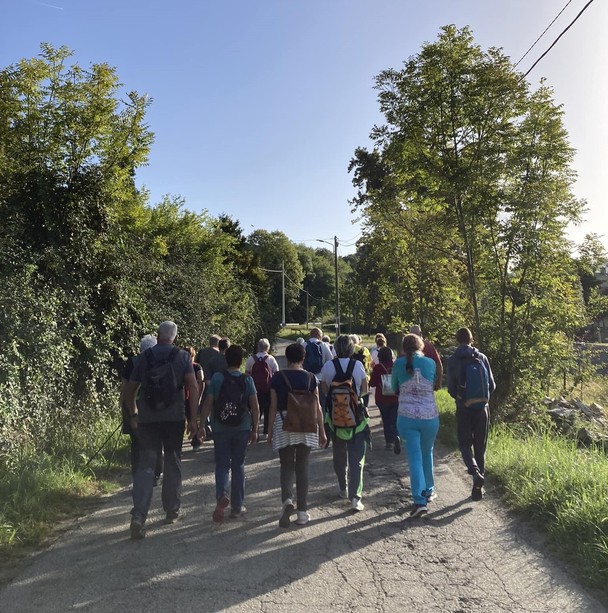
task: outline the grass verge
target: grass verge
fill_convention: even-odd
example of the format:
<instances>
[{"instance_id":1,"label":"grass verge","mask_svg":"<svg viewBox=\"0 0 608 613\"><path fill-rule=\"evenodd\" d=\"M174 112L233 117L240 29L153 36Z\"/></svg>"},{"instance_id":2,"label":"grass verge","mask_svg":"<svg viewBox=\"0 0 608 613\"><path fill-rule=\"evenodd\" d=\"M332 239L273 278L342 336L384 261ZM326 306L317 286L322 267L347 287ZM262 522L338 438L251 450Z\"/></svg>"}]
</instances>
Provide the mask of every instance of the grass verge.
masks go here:
<instances>
[{"instance_id":1,"label":"grass verge","mask_svg":"<svg viewBox=\"0 0 608 613\"><path fill-rule=\"evenodd\" d=\"M499 489L510 508L533 522L538 529L546 534L555 554L569 564L582 583L592 588L605 591L608 578L608 459L602 450L577 448L576 443L551 432L510 427L503 424L492 427L489 435L486 465L488 474ZM452 450L457 448L454 402L444 390L436 394L440 413L439 440Z\"/></svg>"}]
</instances>

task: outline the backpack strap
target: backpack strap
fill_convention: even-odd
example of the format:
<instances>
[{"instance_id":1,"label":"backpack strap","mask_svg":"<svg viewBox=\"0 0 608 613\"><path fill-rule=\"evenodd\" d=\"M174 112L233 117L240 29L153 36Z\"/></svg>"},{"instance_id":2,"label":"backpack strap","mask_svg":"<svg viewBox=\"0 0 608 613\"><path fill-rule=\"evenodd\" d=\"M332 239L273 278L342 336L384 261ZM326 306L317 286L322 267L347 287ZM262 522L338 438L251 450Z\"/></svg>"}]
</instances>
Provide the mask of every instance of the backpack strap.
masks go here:
<instances>
[{"instance_id":1,"label":"backpack strap","mask_svg":"<svg viewBox=\"0 0 608 613\"><path fill-rule=\"evenodd\" d=\"M279 371L281 374L289 391L292 391L292 386L285 372L283 371Z\"/></svg>"},{"instance_id":2,"label":"backpack strap","mask_svg":"<svg viewBox=\"0 0 608 613\"><path fill-rule=\"evenodd\" d=\"M340 363L339 358L336 358L331 361L334 365L336 373L336 376L342 376L345 374Z\"/></svg>"},{"instance_id":3,"label":"backpack strap","mask_svg":"<svg viewBox=\"0 0 608 613\"><path fill-rule=\"evenodd\" d=\"M351 358L350 358L348 366L345 374L347 378L352 378L354 368L357 361Z\"/></svg>"}]
</instances>

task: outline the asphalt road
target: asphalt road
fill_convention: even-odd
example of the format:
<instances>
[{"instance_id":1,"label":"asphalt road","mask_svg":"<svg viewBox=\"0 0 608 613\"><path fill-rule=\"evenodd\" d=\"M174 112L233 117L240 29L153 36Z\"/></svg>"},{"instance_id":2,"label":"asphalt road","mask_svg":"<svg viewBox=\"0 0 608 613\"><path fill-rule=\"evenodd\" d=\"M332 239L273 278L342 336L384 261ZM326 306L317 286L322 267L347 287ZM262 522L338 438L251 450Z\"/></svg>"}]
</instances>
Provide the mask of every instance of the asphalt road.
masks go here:
<instances>
[{"instance_id":1,"label":"asphalt road","mask_svg":"<svg viewBox=\"0 0 608 613\"><path fill-rule=\"evenodd\" d=\"M176 524L164 526L159 492L156 488L145 540L129 540L130 488L108 497L101 509L80 520L51 547L36 556L0 593L0 613L59 612L74 611L101 612L247 611L269 613L433 611L457 613L473 611L512 612L606 612L603 605L574 581L565 569L544 552L541 538L505 511L489 484L487 497L480 503L470 501L470 487L458 458L438 451L436 460L437 500L430 504L431 511L425 518L409 519L407 513L411 501L405 458L384 450L378 412L371 408L375 446L369 453L364 476L364 511L353 515L348 504L337 497L338 489L331 462L331 450L317 450L311 455L310 524L282 529L277 526L280 512L279 463L265 442L250 446L247 458L247 517L214 525L210 518L215 505L212 444L206 443L198 454L184 447L183 465L184 479L182 511Z\"/></svg>"}]
</instances>

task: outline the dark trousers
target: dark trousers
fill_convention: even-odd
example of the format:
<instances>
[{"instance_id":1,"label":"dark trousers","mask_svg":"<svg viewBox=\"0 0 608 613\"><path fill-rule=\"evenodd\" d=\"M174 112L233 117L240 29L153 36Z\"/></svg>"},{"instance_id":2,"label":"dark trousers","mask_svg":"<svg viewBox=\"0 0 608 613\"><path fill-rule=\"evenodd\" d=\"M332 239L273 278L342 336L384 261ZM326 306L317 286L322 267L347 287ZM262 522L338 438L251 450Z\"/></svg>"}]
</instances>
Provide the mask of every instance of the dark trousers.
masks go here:
<instances>
[{"instance_id":1,"label":"dark trousers","mask_svg":"<svg viewBox=\"0 0 608 613\"><path fill-rule=\"evenodd\" d=\"M378 407L382 420L384 437L387 444L393 444L398 435L397 430L397 421L398 403L393 403L391 404L379 404Z\"/></svg>"},{"instance_id":2,"label":"dark trousers","mask_svg":"<svg viewBox=\"0 0 608 613\"><path fill-rule=\"evenodd\" d=\"M263 434L268 434L268 425L270 402L270 392L258 392L257 395L260 410L260 414L263 418Z\"/></svg>"},{"instance_id":3,"label":"dark trousers","mask_svg":"<svg viewBox=\"0 0 608 613\"><path fill-rule=\"evenodd\" d=\"M242 508L245 492L245 458L250 434L248 430L227 429L215 433L214 438L215 477L216 491L216 500L229 495L232 509L238 511Z\"/></svg>"},{"instance_id":4,"label":"dark trousers","mask_svg":"<svg viewBox=\"0 0 608 613\"><path fill-rule=\"evenodd\" d=\"M293 485L295 480L297 499L297 511L307 511L307 495L309 487L309 459L311 448L303 444L297 444L279 448L281 493L283 503L287 500L293 500Z\"/></svg>"},{"instance_id":5,"label":"dark trousers","mask_svg":"<svg viewBox=\"0 0 608 613\"><path fill-rule=\"evenodd\" d=\"M140 423L137 429L140 447L139 459L134 477L132 496L133 500L132 516L146 519L151 503L155 474L155 470L160 448L164 449L164 476L161 496L164 512L176 512L180 509L182 480L181 469L181 451L185 426L184 421L166 422Z\"/></svg>"},{"instance_id":6,"label":"dark trousers","mask_svg":"<svg viewBox=\"0 0 608 613\"><path fill-rule=\"evenodd\" d=\"M135 475L140 454L140 444L137 429L129 434L130 438L130 459L132 476ZM155 477L159 478L163 471L163 465L162 442L157 451L157 457L155 469Z\"/></svg>"},{"instance_id":7,"label":"dark trousers","mask_svg":"<svg viewBox=\"0 0 608 613\"><path fill-rule=\"evenodd\" d=\"M488 406L483 409L474 409L466 407L457 407L456 413L457 427L457 435L459 447L463 460L470 474L474 474L478 470L483 476L485 469L485 453L487 441L489 421L489 417Z\"/></svg>"},{"instance_id":8,"label":"dark trousers","mask_svg":"<svg viewBox=\"0 0 608 613\"><path fill-rule=\"evenodd\" d=\"M368 426L365 430L354 435L350 440L346 441L333 434L332 438L333 448L333 462L334 470L338 479L339 488L342 490L348 489L348 499L361 498L363 486L363 471L365 463L366 451L369 445L370 435Z\"/></svg>"}]
</instances>

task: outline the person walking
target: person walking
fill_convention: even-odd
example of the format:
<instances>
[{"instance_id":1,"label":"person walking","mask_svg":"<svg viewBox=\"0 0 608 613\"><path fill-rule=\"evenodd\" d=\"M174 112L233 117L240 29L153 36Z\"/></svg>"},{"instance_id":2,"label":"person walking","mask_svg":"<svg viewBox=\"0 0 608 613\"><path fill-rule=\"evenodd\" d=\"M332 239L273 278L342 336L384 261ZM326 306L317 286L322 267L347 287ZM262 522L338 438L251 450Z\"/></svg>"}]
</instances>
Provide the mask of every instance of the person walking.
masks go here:
<instances>
[{"instance_id":1,"label":"person walking","mask_svg":"<svg viewBox=\"0 0 608 613\"><path fill-rule=\"evenodd\" d=\"M339 494L341 498L349 498L353 511L361 511L365 508L362 502L363 474L367 449L370 445L371 439L368 414L360 398L368 392L367 377L361 362L352 358L355 349L353 341L348 335L339 335L334 344L337 357L325 363L320 373L321 387L327 399L325 418L332 439L333 463L339 486ZM340 415L337 414L339 400Z\"/></svg>"},{"instance_id":2,"label":"person walking","mask_svg":"<svg viewBox=\"0 0 608 613\"><path fill-rule=\"evenodd\" d=\"M259 408L255 387L251 376L241 373L240 369L243 361L243 349L238 345L232 345L225 350L227 369L223 372L217 372L212 377L202 409L202 424L210 417L213 434L215 469L216 507L212 516L214 522L223 522L225 509L231 504L230 518L238 518L247 512L243 503L245 494L245 459L248 443L256 443L259 417ZM203 441L206 435L205 429L202 425L199 429L199 435Z\"/></svg>"},{"instance_id":3,"label":"person walking","mask_svg":"<svg viewBox=\"0 0 608 613\"><path fill-rule=\"evenodd\" d=\"M439 415L434 396L434 388L436 372L435 362L421 353L424 345L419 335L408 334L402 339L403 355L396 360L391 373L391 387L393 392L398 394L399 402L398 407L397 426L399 437L404 441L409 468L411 491L414 503L409 517L417 517L427 512L427 503L435 498L433 455L433 448L439 425Z\"/></svg>"},{"instance_id":4,"label":"person walking","mask_svg":"<svg viewBox=\"0 0 608 613\"><path fill-rule=\"evenodd\" d=\"M495 390L495 383L488 358L472 346L473 338L471 331L464 326L457 331L456 336L458 347L448 360L447 375L447 384L448 392L456 401L457 438L462 458L473 481L471 497L475 502L481 500L484 494L485 474L485 458L489 421L489 407L488 403L490 396ZM472 380L467 381L467 373L471 373Z\"/></svg>"},{"instance_id":5,"label":"person walking","mask_svg":"<svg viewBox=\"0 0 608 613\"><path fill-rule=\"evenodd\" d=\"M181 453L186 417L184 388L188 387L190 395L188 415L188 430L190 434L196 434L197 392L198 388L190 355L173 344L177 334L177 325L171 321L164 321L158 328L158 343L135 359L133 371L125 389L125 403L129 412L131 428L137 429L140 445L140 455L134 478L132 497L133 501L132 517L130 526L131 538L140 539L145 537L145 523L151 503L156 464L161 444L164 451L164 474L161 497L163 508L166 514L165 523L170 524L177 519L181 502L182 475L181 470ZM141 392L136 404L136 393L141 386Z\"/></svg>"},{"instance_id":6,"label":"person walking","mask_svg":"<svg viewBox=\"0 0 608 613\"><path fill-rule=\"evenodd\" d=\"M393 450L395 454L400 454L401 450L400 441L397 430L397 421L398 397L392 393L391 386L391 374L394 362L392 351L389 347L381 346L378 352L378 362L374 367L370 379L370 387L375 388L375 401L381 415L386 450Z\"/></svg>"},{"instance_id":7,"label":"person walking","mask_svg":"<svg viewBox=\"0 0 608 613\"><path fill-rule=\"evenodd\" d=\"M265 439L269 433L269 415L271 391L270 384L273 375L279 370L279 366L275 358L269 354L270 346L270 342L265 338L261 338L257 344L257 353L248 357L245 367L245 373L252 377L255 385L260 412L260 417L263 418L263 433L262 435Z\"/></svg>"},{"instance_id":8,"label":"person walking","mask_svg":"<svg viewBox=\"0 0 608 613\"><path fill-rule=\"evenodd\" d=\"M287 361L287 368L274 374L271 381L268 442L274 452L278 452L280 461L280 473L282 512L279 522L280 527L288 527L295 511L293 491L294 479L296 488L297 517L295 523L304 526L310 519L307 502L307 497L309 486L309 458L311 450L326 444L323 416L319 400L317 378L303 369L303 363L305 356L305 348L296 342L286 347L285 354ZM316 431L305 432L285 431L289 401L288 396L293 390L297 392L309 392L308 396L315 400L309 408L303 401L301 407L310 413L307 421L311 424L316 423ZM302 399L305 394L299 394Z\"/></svg>"}]
</instances>

